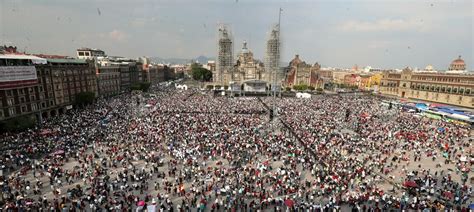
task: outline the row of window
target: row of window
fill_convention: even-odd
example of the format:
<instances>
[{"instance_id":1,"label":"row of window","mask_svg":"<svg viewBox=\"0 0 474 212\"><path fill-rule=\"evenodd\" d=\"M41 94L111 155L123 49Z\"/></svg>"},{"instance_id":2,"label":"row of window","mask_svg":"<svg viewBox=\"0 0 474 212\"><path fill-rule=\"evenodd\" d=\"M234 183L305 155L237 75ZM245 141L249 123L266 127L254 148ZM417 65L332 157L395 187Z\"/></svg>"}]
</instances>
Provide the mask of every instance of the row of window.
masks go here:
<instances>
[{"instance_id":1,"label":"row of window","mask_svg":"<svg viewBox=\"0 0 474 212\"><path fill-rule=\"evenodd\" d=\"M413 89L417 90L421 90L437 92L450 93L464 95L474 95L474 91L471 90L471 88L457 87L451 87L435 85L414 84L411 84L410 88ZM405 87L405 84L402 85Z\"/></svg>"},{"instance_id":2,"label":"row of window","mask_svg":"<svg viewBox=\"0 0 474 212\"><path fill-rule=\"evenodd\" d=\"M465 78L455 78L439 77L431 76L433 77L419 76L412 76L411 80L428 81L445 82L465 83L470 84L474 84L474 80L473 79Z\"/></svg>"},{"instance_id":3,"label":"row of window","mask_svg":"<svg viewBox=\"0 0 474 212\"><path fill-rule=\"evenodd\" d=\"M36 103L32 103L29 105L22 105L19 107L20 111L18 111L17 112L16 107L9 107L7 110L7 114L6 113L5 115L3 110L0 110L0 117L4 118L6 114L9 118L10 117L26 113L38 111L41 108L47 108L47 102L43 102L39 105ZM54 104L53 100L49 101L49 106L55 105Z\"/></svg>"},{"instance_id":4,"label":"row of window","mask_svg":"<svg viewBox=\"0 0 474 212\"><path fill-rule=\"evenodd\" d=\"M462 99L464 98L468 98L470 97L457 96L457 98L453 98L449 94L444 96L444 97L445 98L440 100L449 103L457 103L454 101L458 101L458 103L464 100ZM439 101L439 93L431 93L431 97L430 98L429 92L425 92L424 99L429 100L434 100ZM411 95L417 98L420 98L420 91L411 91ZM471 102L472 103L474 103L474 97L470 98ZM454 97L456 97L455 95Z\"/></svg>"}]
</instances>

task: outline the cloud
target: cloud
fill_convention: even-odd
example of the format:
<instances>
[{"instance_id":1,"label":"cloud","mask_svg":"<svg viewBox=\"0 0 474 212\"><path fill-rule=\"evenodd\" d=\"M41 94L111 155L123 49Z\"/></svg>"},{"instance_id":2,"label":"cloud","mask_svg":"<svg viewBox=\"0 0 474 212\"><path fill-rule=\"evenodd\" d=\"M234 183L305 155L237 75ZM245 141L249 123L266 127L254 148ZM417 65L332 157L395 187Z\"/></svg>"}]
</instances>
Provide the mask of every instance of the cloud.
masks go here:
<instances>
[{"instance_id":1,"label":"cloud","mask_svg":"<svg viewBox=\"0 0 474 212\"><path fill-rule=\"evenodd\" d=\"M115 41L124 41L128 36L127 34L119 30L115 29L113 30L107 34L107 37Z\"/></svg>"},{"instance_id":2,"label":"cloud","mask_svg":"<svg viewBox=\"0 0 474 212\"><path fill-rule=\"evenodd\" d=\"M372 22L364 21L359 21L355 20L347 21L339 25L339 29L343 31L357 31L363 32L386 31L403 31L408 30L419 29L423 24L418 21L401 19L381 19Z\"/></svg>"}]
</instances>

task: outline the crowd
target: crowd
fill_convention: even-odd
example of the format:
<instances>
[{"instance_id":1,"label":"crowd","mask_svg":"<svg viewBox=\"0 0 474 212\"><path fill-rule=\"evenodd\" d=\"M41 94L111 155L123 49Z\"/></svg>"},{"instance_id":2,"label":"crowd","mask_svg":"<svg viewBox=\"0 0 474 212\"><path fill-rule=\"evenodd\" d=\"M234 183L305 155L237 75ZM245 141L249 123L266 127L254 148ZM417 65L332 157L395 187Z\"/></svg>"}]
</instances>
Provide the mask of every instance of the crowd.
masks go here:
<instances>
[{"instance_id":1,"label":"crowd","mask_svg":"<svg viewBox=\"0 0 474 212\"><path fill-rule=\"evenodd\" d=\"M473 203L472 190L472 147L469 127L443 121L436 121L384 106L379 98L370 96L317 96L310 99L277 98L278 119L270 120L267 110L273 99L250 97L229 98L193 90L177 90L161 86L153 90L153 95L131 93L100 100L86 108L71 110L67 114L47 121L40 127L19 133L4 133L0 138L1 147L0 158L3 174L0 183L2 209L6 211L249 211L330 211L386 211L403 209L468 211L469 205Z\"/></svg>"}]
</instances>

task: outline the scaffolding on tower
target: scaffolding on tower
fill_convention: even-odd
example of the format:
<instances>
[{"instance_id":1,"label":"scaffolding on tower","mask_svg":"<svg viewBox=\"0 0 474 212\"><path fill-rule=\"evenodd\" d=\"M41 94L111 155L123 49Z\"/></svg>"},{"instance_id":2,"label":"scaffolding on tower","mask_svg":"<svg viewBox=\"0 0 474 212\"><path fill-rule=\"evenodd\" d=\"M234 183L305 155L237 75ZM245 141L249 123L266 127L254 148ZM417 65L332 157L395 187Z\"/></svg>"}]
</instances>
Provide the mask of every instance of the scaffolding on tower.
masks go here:
<instances>
[{"instance_id":1,"label":"scaffolding on tower","mask_svg":"<svg viewBox=\"0 0 474 212\"><path fill-rule=\"evenodd\" d=\"M213 78L214 83L218 83L222 86L227 83L224 77L226 72L230 72L233 66L233 37L228 25L224 24L219 24L218 29L218 38L217 45L218 43L217 50L218 52L216 64L216 72Z\"/></svg>"}]
</instances>

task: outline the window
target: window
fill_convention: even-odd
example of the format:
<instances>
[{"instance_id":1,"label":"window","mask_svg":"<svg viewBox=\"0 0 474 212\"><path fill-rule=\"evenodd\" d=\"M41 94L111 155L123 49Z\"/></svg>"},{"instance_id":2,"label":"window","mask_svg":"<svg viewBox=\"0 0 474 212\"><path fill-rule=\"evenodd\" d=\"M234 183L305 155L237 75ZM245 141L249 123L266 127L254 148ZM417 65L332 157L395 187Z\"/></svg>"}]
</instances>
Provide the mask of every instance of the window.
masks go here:
<instances>
[{"instance_id":1,"label":"window","mask_svg":"<svg viewBox=\"0 0 474 212\"><path fill-rule=\"evenodd\" d=\"M90 56L90 52L85 52L85 56Z\"/></svg>"},{"instance_id":2,"label":"window","mask_svg":"<svg viewBox=\"0 0 474 212\"><path fill-rule=\"evenodd\" d=\"M20 102L21 103L25 103L25 97L21 97L19 98Z\"/></svg>"},{"instance_id":3,"label":"window","mask_svg":"<svg viewBox=\"0 0 474 212\"><path fill-rule=\"evenodd\" d=\"M4 117L3 110L0 110L0 118L3 118Z\"/></svg>"},{"instance_id":4,"label":"window","mask_svg":"<svg viewBox=\"0 0 474 212\"><path fill-rule=\"evenodd\" d=\"M12 106L14 103L14 99L11 98L7 100L7 102L8 106Z\"/></svg>"},{"instance_id":5,"label":"window","mask_svg":"<svg viewBox=\"0 0 474 212\"><path fill-rule=\"evenodd\" d=\"M12 90L7 90L7 96L9 97L13 95L13 94Z\"/></svg>"},{"instance_id":6,"label":"window","mask_svg":"<svg viewBox=\"0 0 474 212\"><path fill-rule=\"evenodd\" d=\"M31 95L30 97L30 101L35 101L36 99L34 95Z\"/></svg>"},{"instance_id":7,"label":"window","mask_svg":"<svg viewBox=\"0 0 474 212\"><path fill-rule=\"evenodd\" d=\"M36 111L37 109L37 105L38 104L35 103L31 104L31 107L32 111Z\"/></svg>"},{"instance_id":8,"label":"window","mask_svg":"<svg viewBox=\"0 0 474 212\"><path fill-rule=\"evenodd\" d=\"M21 105L21 113L23 113L27 112L27 107L23 105L22 107Z\"/></svg>"},{"instance_id":9,"label":"window","mask_svg":"<svg viewBox=\"0 0 474 212\"><path fill-rule=\"evenodd\" d=\"M79 57L80 56L84 56L84 52L80 52L82 51L78 52Z\"/></svg>"},{"instance_id":10,"label":"window","mask_svg":"<svg viewBox=\"0 0 474 212\"><path fill-rule=\"evenodd\" d=\"M446 88L445 87L441 87L441 92L445 92Z\"/></svg>"},{"instance_id":11,"label":"window","mask_svg":"<svg viewBox=\"0 0 474 212\"><path fill-rule=\"evenodd\" d=\"M457 93L458 89L459 88L453 88L453 93Z\"/></svg>"},{"instance_id":12,"label":"window","mask_svg":"<svg viewBox=\"0 0 474 212\"><path fill-rule=\"evenodd\" d=\"M470 95L470 89L466 89L466 90L465 94L468 95Z\"/></svg>"},{"instance_id":13,"label":"window","mask_svg":"<svg viewBox=\"0 0 474 212\"><path fill-rule=\"evenodd\" d=\"M10 117L15 115L15 108L9 108L8 111L9 111L9 115Z\"/></svg>"},{"instance_id":14,"label":"window","mask_svg":"<svg viewBox=\"0 0 474 212\"><path fill-rule=\"evenodd\" d=\"M41 103L41 108L46 108L46 103L44 102Z\"/></svg>"}]
</instances>

